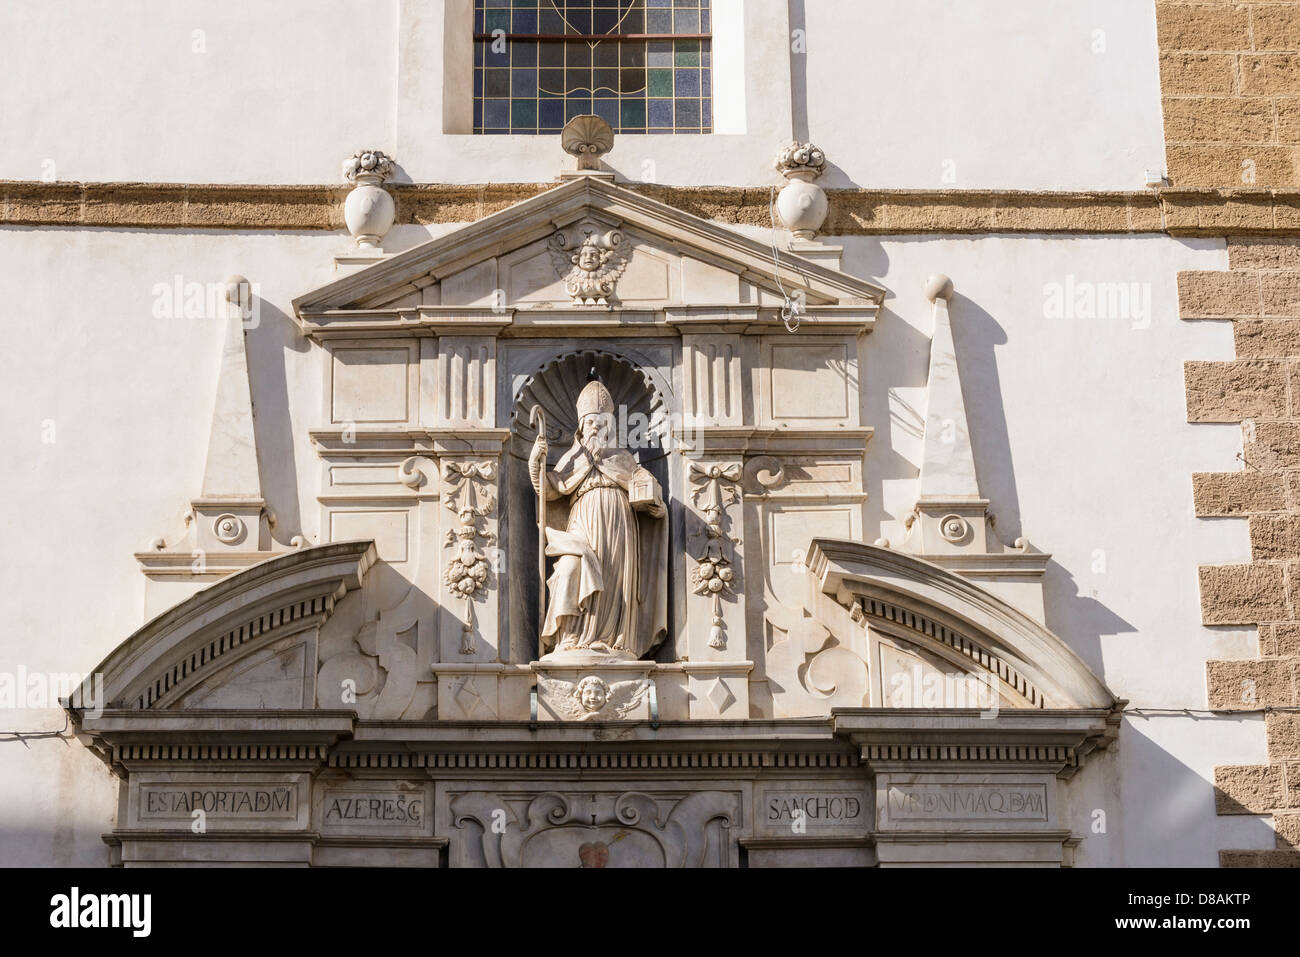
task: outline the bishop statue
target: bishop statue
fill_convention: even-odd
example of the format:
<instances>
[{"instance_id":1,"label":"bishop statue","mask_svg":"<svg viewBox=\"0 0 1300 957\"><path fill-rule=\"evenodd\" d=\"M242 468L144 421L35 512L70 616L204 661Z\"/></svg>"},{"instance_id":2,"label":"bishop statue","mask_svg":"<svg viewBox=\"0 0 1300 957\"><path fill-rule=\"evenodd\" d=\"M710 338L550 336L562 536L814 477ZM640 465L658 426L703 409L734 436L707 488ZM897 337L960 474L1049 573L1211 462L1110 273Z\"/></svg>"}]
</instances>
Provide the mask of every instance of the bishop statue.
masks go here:
<instances>
[{"instance_id":1,"label":"bishop statue","mask_svg":"<svg viewBox=\"0 0 1300 957\"><path fill-rule=\"evenodd\" d=\"M555 561L547 582L548 600L541 630L540 654L553 659L576 655L608 656L612 659L637 659L647 656L664 640L667 624L667 514L659 482L618 442L614 399L604 384L594 378L585 385L576 402L577 424L573 444L552 469L546 468L547 446L544 431L540 431L529 456L529 474L535 491L545 500L545 555Z\"/></svg>"}]
</instances>

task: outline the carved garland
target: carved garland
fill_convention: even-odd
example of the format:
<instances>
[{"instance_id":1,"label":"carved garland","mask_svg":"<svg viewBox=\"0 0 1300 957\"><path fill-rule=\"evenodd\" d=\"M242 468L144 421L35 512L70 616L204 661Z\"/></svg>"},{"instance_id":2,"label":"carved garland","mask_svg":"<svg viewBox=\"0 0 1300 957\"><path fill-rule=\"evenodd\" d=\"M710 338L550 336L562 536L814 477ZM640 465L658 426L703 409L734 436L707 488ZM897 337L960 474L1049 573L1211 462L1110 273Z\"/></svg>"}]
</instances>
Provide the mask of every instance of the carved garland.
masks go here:
<instances>
[{"instance_id":1,"label":"carved garland","mask_svg":"<svg viewBox=\"0 0 1300 957\"><path fill-rule=\"evenodd\" d=\"M479 521L494 513L496 505L495 495L488 484L496 477L496 464L492 462L467 462L443 461L442 476L448 488L445 498L446 506L459 517L459 526L446 532L444 545L456 548L444 571L443 579L453 595L464 598L465 606L460 653L469 655L477 653L474 638L474 599L485 592L491 567L487 556L478 549L478 541L494 545L498 538L494 532L480 530Z\"/></svg>"},{"instance_id":2,"label":"carved garland","mask_svg":"<svg viewBox=\"0 0 1300 957\"><path fill-rule=\"evenodd\" d=\"M722 606L723 598L734 600L734 548L741 540L727 534L723 523L729 524L725 509L741 499L740 484L743 468L739 463L704 465L690 461L687 474L693 486L692 501L702 512L703 530L694 537L705 537L704 548L692 557L696 563L691 580L694 593L712 598L712 614L709 647L721 650L727 646Z\"/></svg>"}]
</instances>

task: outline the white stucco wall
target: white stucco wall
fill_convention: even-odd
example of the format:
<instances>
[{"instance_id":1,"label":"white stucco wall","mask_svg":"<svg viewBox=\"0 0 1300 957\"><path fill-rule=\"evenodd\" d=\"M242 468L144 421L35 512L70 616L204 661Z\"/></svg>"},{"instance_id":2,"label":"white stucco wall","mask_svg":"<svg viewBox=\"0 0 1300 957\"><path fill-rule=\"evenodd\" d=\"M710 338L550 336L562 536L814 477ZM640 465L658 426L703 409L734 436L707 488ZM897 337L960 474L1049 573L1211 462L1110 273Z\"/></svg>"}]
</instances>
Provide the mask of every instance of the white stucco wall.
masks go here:
<instances>
[{"instance_id":1,"label":"white stucco wall","mask_svg":"<svg viewBox=\"0 0 1300 957\"><path fill-rule=\"evenodd\" d=\"M1236 428L1185 424L1182 361L1231 356L1228 324L1177 320L1175 272L1226 266L1223 244L1156 237L1002 237L845 239L845 268L888 286L890 297L868 344L863 377L874 434L867 459L872 521L890 538L911 503L919 448L913 425L923 409L931 307L920 291L928 273L946 271L956 286L951 310L981 481L1005 541L1023 534L1053 557L1046 583L1046 620L1118 694L1139 708L1204 708L1204 659L1253 654L1251 631L1200 626L1195 567L1249 557L1244 522L1197 520L1192 511L1190 477L1194 470L1232 470L1241 439ZM304 432L319 422L319 352L294 334L288 301L328 278L342 234L0 229L0 282L11 292L5 306L9 374L0 425L15 465L0 473L6 540L19 544L1 562L0 618L12 624L0 638L0 673L86 672L142 622L144 581L131 554L157 535L174 537L201 480L222 326L212 319L154 317L155 284L217 281L241 272L260 287L260 323L247 337L265 491L283 541L300 531L317 541L315 456ZM1071 783L1068 822L1085 839L1081 863L1213 865L1217 847L1270 846L1272 832L1258 818L1216 818L1211 780L1213 765L1263 761L1263 735L1257 718L1150 717L1129 719L1117 747ZM49 739L0 742L0 857L6 862L102 863L116 795L112 779L84 747ZM1108 319L1054 319L1044 316L1044 286L1070 275L1078 282L1136 282L1150 286L1150 314ZM0 710L0 730L59 729L64 719L58 708ZM1089 831L1097 808L1107 812L1107 834ZM409 227L403 245L427 233Z\"/></svg>"},{"instance_id":2,"label":"white stucco wall","mask_svg":"<svg viewBox=\"0 0 1300 957\"><path fill-rule=\"evenodd\" d=\"M780 182L770 165L777 149L805 127L833 163L825 186L966 188L1141 189L1145 169L1163 167L1163 147L1153 4L1131 0L962 0L913 0L717 0L719 133L708 136L624 136L606 161L627 178L675 184L763 185ZM445 70L444 4L414 0L303 0L236 7L219 0L123 0L109 8L92 0L10 0L0 50L9 76L30 78L0 86L6 135L0 143L0 179L215 183L336 183L341 160L359 148L381 148L396 156L402 181L459 183L551 181L560 169L559 137L449 135L445 96L469 97L471 64Z\"/></svg>"},{"instance_id":3,"label":"white stucco wall","mask_svg":"<svg viewBox=\"0 0 1300 957\"><path fill-rule=\"evenodd\" d=\"M1004 0L911 0L906 4L881 0L805 0L808 41L807 70L808 132L837 168L823 178L823 185L904 188L1143 189L1145 169L1163 170L1164 157L1154 4L1132 0L1030 0L1021 3Z\"/></svg>"}]
</instances>

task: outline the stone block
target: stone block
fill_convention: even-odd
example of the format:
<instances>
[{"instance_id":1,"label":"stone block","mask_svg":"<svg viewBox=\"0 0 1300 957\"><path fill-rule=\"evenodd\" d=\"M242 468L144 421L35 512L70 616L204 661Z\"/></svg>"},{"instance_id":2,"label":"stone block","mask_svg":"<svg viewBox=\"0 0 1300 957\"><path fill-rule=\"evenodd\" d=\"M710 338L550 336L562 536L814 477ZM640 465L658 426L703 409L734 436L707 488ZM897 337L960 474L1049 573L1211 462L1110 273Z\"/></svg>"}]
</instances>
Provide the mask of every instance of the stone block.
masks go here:
<instances>
[{"instance_id":1,"label":"stone block","mask_svg":"<svg viewBox=\"0 0 1300 957\"><path fill-rule=\"evenodd\" d=\"M1199 573L1202 619L1204 624L1252 624L1289 617L1285 591L1285 576L1282 566L1273 564L1238 564L1234 565L1200 566Z\"/></svg>"},{"instance_id":2,"label":"stone block","mask_svg":"<svg viewBox=\"0 0 1300 957\"><path fill-rule=\"evenodd\" d=\"M1249 659L1211 660L1206 663L1207 697L1211 708L1215 710L1255 710L1270 706L1286 706L1291 703L1293 695L1291 664L1284 659L1260 658Z\"/></svg>"},{"instance_id":3,"label":"stone block","mask_svg":"<svg viewBox=\"0 0 1300 957\"><path fill-rule=\"evenodd\" d=\"M1251 22L1250 11L1246 6L1232 3L1158 3L1156 7L1158 45L1161 50L1251 50ZM1285 26L1279 22L1277 29L1282 30Z\"/></svg>"},{"instance_id":4,"label":"stone block","mask_svg":"<svg viewBox=\"0 0 1300 957\"><path fill-rule=\"evenodd\" d=\"M1231 94L1236 92L1234 55L1219 53L1169 52L1160 55L1160 75L1162 92L1167 95L1206 94Z\"/></svg>"},{"instance_id":5,"label":"stone block","mask_svg":"<svg viewBox=\"0 0 1300 957\"><path fill-rule=\"evenodd\" d=\"M1300 5L1293 3L1271 3L1251 6L1251 33L1253 49L1263 51L1293 51L1300 50Z\"/></svg>"},{"instance_id":6,"label":"stone block","mask_svg":"<svg viewBox=\"0 0 1300 957\"><path fill-rule=\"evenodd\" d=\"M1275 113L1273 103L1269 98L1217 97L1165 97L1163 103L1165 134L1168 142L1215 142L1240 144L1249 143L1270 143L1273 137Z\"/></svg>"},{"instance_id":7,"label":"stone block","mask_svg":"<svg viewBox=\"0 0 1300 957\"><path fill-rule=\"evenodd\" d=\"M1300 557L1300 515L1253 515L1249 521L1249 527L1252 555L1256 560L1285 560Z\"/></svg>"},{"instance_id":8,"label":"stone block","mask_svg":"<svg viewBox=\"0 0 1300 957\"><path fill-rule=\"evenodd\" d=\"M1197 515L1203 517L1233 516L1254 512L1276 511L1286 509L1286 486L1282 476L1277 474L1244 471L1228 473L1193 473L1193 497Z\"/></svg>"},{"instance_id":9,"label":"stone block","mask_svg":"<svg viewBox=\"0 0 1300 957\"><path fill-rule=\"evenodd\" d=\"M1289 759L1300 759L1300 713L1279 711L1265 715L1268 751L1270 760Z\"/></svg>"},{"instance_id":10,"label":"stone block","mask_svg":"<svg viewBox=\"0 0 1300 957\"><path fill-rule=\"evenodd\" d=\"M1246 465L1255 469L1300 468L1300 422L1260 422L1245 430L1244 451Z\"/></svg>"},{"instance_id":11,"label":"stone block","mask_svg":"<svg viewBox=\"0 0 1300 957\"><path fill-rule=\"evenodd\" d=\"M1275 357L1281 358L1300 356L1300 322L1287 319L1270 319L1266 320L1240 320L1234 324L1234 338L1237 356L1241 359Z\"/></svg>"},{"instance_id":12,"label":"stone block","mask_svg":"<svg viewBox=\"0 0 1300 957\"><path fill-rule=\"evenodd\" d=\"M1300 95L1300 53L1266 53L1261 54L1243 54L1240 58L1240 92L1247 95Z\"/></svg>"},{"instance_id":13,"label":"stone block","mask_svg":"<svg viewBox=\"0 0 1300 957\"><path fill-rule=\"evenodd\" d=\"M1221 271L1182 271L1177 276L1180 315L1184 318L1250 316L1260 315L1259 278L1255 272Z\"/></svg>"},{"instance_id":14,"label":"stone block","mask_svg":"<svg viewBox=\"0 0 1300 957\"><path fill-rule=\"evenodd\" d=\"M1283 798L1282 767L1275 765L1259 766L1221 766L1214 769L1216 812L1222 815L1255 814L1269 813L1273 808L1281 806Z\"/></svg>"},{"instance_id":15,"label":"stone block","mask_svg":"<svg viewBox=\"0 0 1300 957\"><path fill-rule=\"evenodd\" d=\"M1287 377L1285 364L1261 360L1240 360L1231 362L1214 362L1192 361L1185 363L1185 374L1188 420L1194 422L1233 422L1257 418L1275 418L1287 415Z\"/></svg>"}]
</instances>

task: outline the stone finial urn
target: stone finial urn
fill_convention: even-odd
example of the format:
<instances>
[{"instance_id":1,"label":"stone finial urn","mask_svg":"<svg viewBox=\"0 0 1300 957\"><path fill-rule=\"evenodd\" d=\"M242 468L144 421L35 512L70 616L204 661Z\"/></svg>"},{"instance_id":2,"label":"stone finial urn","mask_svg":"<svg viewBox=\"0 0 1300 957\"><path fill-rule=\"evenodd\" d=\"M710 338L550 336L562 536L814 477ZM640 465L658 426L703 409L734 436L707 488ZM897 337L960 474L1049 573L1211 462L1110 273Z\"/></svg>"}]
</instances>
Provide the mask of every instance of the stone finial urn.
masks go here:
<instances>
[{"instance_id":1,"label":"stone finial urn","mask_svg":"<svg viewBox=\"0 0 1300 957\"><path fill-rule=\"evenodd\" d=\"M390 157L378 150L364 150L356 153L343 163L343 176L356 187L347 196L344 207L345 224L360 249L380 249L382 239L394 222L396 209L393 197L380 185L393 177L394 165Z\"/></svg>"},{"instance_id":2,"label":"stone finial urn","mask_svg":"<svg viewBox=\"0 0 1300 957\"><path fill-rule=\"evenodd\" d=\"M828 214L828 201L823 189L814 182L823 173L826 163L825 154L811 143L790 142L778 155L773 165L789 182L779 193L776 203L781 218L797 240L812 240Z\"/></svg>"}]
</instances>

